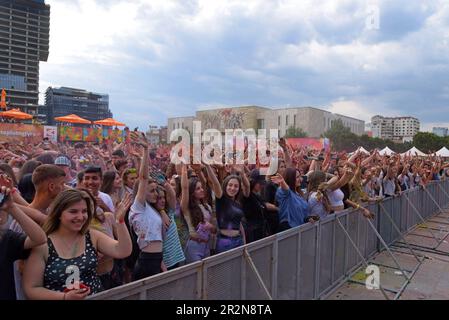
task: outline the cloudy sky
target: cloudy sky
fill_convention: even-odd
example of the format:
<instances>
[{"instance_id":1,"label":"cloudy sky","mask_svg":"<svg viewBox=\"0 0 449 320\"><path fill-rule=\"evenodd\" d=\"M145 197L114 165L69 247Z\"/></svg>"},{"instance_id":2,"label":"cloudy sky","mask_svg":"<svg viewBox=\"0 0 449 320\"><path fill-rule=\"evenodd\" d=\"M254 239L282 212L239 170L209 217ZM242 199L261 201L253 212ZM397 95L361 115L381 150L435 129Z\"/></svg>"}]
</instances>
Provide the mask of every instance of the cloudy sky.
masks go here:
<instances>
[{"instance_id":1,"label":"cloudy sky","mask_svg":"<svg viewBox=\"0 0 449 320\"><path fill-rule=\"evenodd\" d=\"M418 117L425 131L436 125L449 125L449 1L443 0L420 1L416 0L375 1L343 0L276 0L213 0L45 0L51 7L50 55L48 61L40 64L40 91L44 93L47 86L68 86L110 94L110 107L115 117L133 127L147 128L149 124L166 125L168 117L193 115L196 109L221 106L255 105L273 107L314 106L369 121L372 115L379 114L392 116L407 115Z\"/></svg>"}]
</instances>

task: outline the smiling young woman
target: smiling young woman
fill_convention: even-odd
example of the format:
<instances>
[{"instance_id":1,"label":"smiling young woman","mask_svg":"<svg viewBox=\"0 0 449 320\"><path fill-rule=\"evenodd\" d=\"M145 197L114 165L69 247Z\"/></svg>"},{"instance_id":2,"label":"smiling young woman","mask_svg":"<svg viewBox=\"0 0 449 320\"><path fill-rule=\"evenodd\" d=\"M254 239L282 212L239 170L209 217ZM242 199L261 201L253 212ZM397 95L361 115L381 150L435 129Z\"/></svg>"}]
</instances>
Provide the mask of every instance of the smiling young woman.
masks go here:
<instances>
[{"instance_id":1,"label":"smiling young woman","mask_svg":"<svg viewBox=\"0 0 449 320\"><path fill-rule=\"evenodd\" d=\"M46 222L43 227L48 237L47 243L34 249L26 264L24 274L24 290L29 299L75 300L83 299L90 294L99 293L102 289L101 283L97 273L98 259L98 253L115 258L124 258L130 254L132 246L130 236L124 222L124 216L127 210L126 206L119 206L116 216L118 220L117 227L117 241L97 230L89 229L94 209L90 196L84 191L72 189L64 191L58 195L50 208L50 213ZM77 282L81 283L87 288L77 287Z\"/></svg>"}]
</instances>

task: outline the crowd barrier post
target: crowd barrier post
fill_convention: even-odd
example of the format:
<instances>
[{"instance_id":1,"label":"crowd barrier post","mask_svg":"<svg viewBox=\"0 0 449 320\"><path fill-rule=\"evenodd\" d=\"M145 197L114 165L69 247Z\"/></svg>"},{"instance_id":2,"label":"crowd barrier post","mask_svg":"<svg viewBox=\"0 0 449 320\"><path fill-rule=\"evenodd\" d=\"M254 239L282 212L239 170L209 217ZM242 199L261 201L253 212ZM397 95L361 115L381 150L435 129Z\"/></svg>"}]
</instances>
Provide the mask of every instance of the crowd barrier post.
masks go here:
<instances>
[{"instance_id":1,"label":"crowd barrier post","mask_svg":"<svg viewBox=\"0 0 449 320\"><path fill-rule=\"evenodd\" d=\"M367 266L367 269L369 265L367 261L363 255L358 248L356 244L351 237L344 226L342 224L339 219L336 219L337 223L340 227L346 236L349 241L356 251L362 260L366 268ZM381 290L381 291L385 298L385 299L390 300L383 287L380 283L380 282L374 284ZM376 279L373 280L376 281Z\"/></svg>"},{"instance_id":2,"label":"crowd barrier post","mask_svg":"<svg viewBox=\"0 0 449 320\"><path fill-rule=\"evenodd\" d=\"M435 248L439 246L443 240L445 238L443 237L442 239L438 239L435 235L432 230L427 224L425 220L419 212L416 207L410 200L407 194L405 192L404 194L405 198L410 206L411 206L416 215L418 216L422 223L425 227L425 229L429 231L431 235L436 242L437 244Z\"/></svg>"},{"instance_id":3,"label":"crowd barrier post","mask_svg":"<svg viewBox=\"0 0 449 320\"><path fill-rule=\"evenodd\" d=\"M262 288L264 292L269 300L273 300L273 299L265 284L258 271L246 247L243 252L244 257L247 262L254 273L259 284Z\"/></svg>"},{"instance_id":4,"label":"crowd barrier post","mask_svg":"<svg viewBox=\"0 0 449 320\"><path fill-rule=\"evenodd\" d=\"M409 241L406 241L402 233L390 215L384 207L380 201L379 204L379 205L382 211L384 212L388 219L391 223L394 229L398 232L399 236L404 242L410 251L418 262L421 263L422 261L416 254L408 242ZM408 280L410 280L407 274L406 276Z\"/></svg>"}]
</instances>

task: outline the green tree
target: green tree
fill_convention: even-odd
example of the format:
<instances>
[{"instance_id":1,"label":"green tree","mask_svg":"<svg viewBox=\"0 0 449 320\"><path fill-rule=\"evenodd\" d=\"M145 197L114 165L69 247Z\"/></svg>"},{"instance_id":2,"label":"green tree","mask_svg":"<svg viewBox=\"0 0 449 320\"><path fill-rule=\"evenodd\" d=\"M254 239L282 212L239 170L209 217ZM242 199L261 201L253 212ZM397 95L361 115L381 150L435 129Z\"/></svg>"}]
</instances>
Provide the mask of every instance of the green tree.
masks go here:
<instances>
[{"instance_id":1,"label":"green tree","mask_svg":"<svg viewBox=\"0 0 449 320\"><path fill-rule=\"evenodd\" d=\"M350 128L344 126L343 122L339 119L334 121L333 122L331 128L327 130L324 134L325 137L330 139L331 145L333 150L340 151L344 150L347 151L351 151L355 150L358 146L359 142L359 137L355 134L350 131Z\"/></svg>"},{"instance_id":2,"label":"green tree","mask_svg":"<svg viewBox=\"0 0 449 320\"><path fill-rule=\"evenodd\" d=\"M419 132L414 136L413 141L413 145L417 148L426 153L429 153L437 151L441 148L446 145L447 140L443 137L440 137L432 133L428 132Z\"/></svg>"},{"instance_id":3,"label":"green tree","mask_svg":"<svg viewBox=\"0 0 449 320\"><path fill-rule=\"evenodd\" d=\"M303 138L307 137L307 133L300 128L295 128L294 126L290 126L287 130L285 136L283 137L288 138Z\"/></svg>"}]
</instances>

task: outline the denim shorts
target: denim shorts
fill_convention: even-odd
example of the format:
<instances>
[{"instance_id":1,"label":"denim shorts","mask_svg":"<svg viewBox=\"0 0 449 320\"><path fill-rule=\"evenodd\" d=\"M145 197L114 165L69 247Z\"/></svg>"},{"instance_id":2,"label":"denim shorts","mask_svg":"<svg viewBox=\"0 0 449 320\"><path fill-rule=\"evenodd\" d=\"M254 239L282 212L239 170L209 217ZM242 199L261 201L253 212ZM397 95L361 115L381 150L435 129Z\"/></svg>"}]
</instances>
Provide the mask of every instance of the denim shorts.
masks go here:
<instances>
[{"instance_id":1,"label":"denim shorts","mask_svg":"<svg viewBox=\"0 0 449 320\"><path fill-rule=\"evenodd\" d=\"M238 247L243 245L243 239L241 235L234 237L230 237L222 235L224 234L219 234L217 237L216 250L216 254L221 253Z\"/></svg>"},{"instance_id":2,"label":"denim shorts","mask_svg":"<svg viewBox=\"0 0 449 320\"><path fill-rule=\"evenodd\" d=\"M186 262L187 263L189 263L202 260L203 259L210 256L210 251L209 242L198 242L194 240L190 239L187 242L185 250Z\"/></svg>"}]
</instances>

